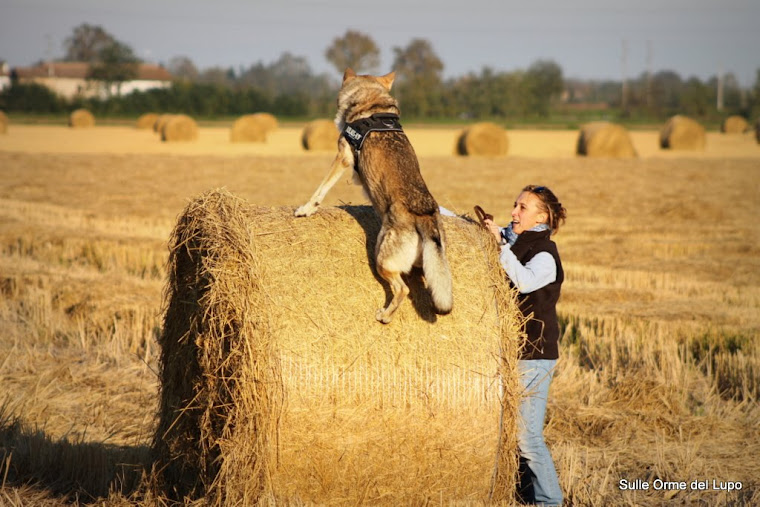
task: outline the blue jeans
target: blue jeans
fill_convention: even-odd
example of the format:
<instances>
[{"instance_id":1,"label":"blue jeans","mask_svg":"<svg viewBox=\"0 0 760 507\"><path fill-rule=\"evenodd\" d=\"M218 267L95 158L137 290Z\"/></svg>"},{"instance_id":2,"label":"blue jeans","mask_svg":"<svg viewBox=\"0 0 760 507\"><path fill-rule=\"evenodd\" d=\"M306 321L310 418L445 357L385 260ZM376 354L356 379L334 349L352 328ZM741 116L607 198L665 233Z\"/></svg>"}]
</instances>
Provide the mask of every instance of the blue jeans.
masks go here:
<instances>
[{"instance_id":1,"label":"blue jeans","mask_svg":"<svg viewBox=\"0 0 760 507\"><path fill-rule=\"evenodd\" d=\"M528 482L532 482L532 487L534 498L528 499L539 505L561 505L563 499L557 475L551 455L544 441L543 431L548 394L555 367L556 360L519 360L518 365L521 381L525 391L520 410L522 420L518 428L518 444L521 461L527 466Z\"/></svg>"}]
</instances>

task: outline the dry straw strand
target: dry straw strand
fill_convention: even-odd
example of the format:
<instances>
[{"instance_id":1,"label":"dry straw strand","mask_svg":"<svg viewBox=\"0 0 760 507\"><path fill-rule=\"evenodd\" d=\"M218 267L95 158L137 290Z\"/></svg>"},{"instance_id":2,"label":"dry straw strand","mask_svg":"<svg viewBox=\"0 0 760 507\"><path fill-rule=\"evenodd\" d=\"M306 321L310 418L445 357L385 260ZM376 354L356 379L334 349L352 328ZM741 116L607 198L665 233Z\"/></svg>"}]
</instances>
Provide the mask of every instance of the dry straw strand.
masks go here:
<instances>
[{"instance_id":1,"label":"dry straw strand","mask_svg":"<svg viewBox=\"0 0 760 507\"><path fill-rule=\"evenodd\" d=\"M665 123L660 131L660 147L665 149L703 151L706 144L706 135L704 127L691 118L681 115L675 115Z\"/></svg>"},{"instance_id":2,"label":"dry straw strand","mask_svg":"<svg viewBox=\"0 0 760 507\"><path fill-rule=\"evenodd\" d=\"M455 310L448 316L435 316L420 273L410 273L411 300L400 308L394 323L383 327L372 318L384 295L371 258L380 223L369 206L326 208L309 218L294 218L292 208L266 208L249 205L225 191L211 191L189 204L173 232L165 325L161 340L161 420L154 443L165 491L211 499L211 503L262 500L324 504L340 499L350 502L419 502L429 498L482 502L512 498L517 467L515 433L520 393L515 367L522 319L498 260L497 252L486 233L468 219L445 218L445 233L455 286Z\"/></svg>"},{"instance_id":3,"label":"dry straw strand","mask_svg":"<svg viewBox=\"0 0 760 507\"><path fill-rule=\"evenodd\" d=\"M326 119L317 119L307 123L302 132L301 143L303 148L310 151L327 150L335 150L337 145L339 134L333 121Z\"/></svg>"},{"instance_id":4,"label":"dry straw strand","mask_svg":"<svg viewBox=\"0 0 760 507\"><path fill-rule=\"evenodd\" d=\"M77 109L70 113L69 120L69 126L73 128L87 128L95 126L95 118L93 114L89 111L85 109Z\"/></svg>"},{"instance_id":5,"label":"dry straw strand","mask_svg":"<svg viewBox=\"0 0 760 507\"><path fill-rule=\"evenodd\" d=\"M492 156L502 156L507 155L509 147L509 140L505 129L500 126L490 122L480 122L472 125L463 130L459 135L455 147L455 153L459 155Z\"/></svg>"},{"instance_id":6,"label":"dry straw strand","mask_svg":"<svg viewBox=\"0 0 760 507\"><path fill-rule=\"evenodd\" d=\"M577 143L576 154L591 157L624 158L632 158L637 156L636 152L628 132L623 126L610 122L601 121L597 122L590 122L581 126Z\"/></svg>"},{"instance_id":7,"label":"dry straw strand","mask_svg":"<svg viewBox=\"0 0 760 507\"><path fill-rule=\"evenodd\" d=\"M171 115L161 129L161 138L163 142L189 141L193 141L197 139L198 135L198 126L194 119L186 115Z\"/></svg>"}]
</instances>

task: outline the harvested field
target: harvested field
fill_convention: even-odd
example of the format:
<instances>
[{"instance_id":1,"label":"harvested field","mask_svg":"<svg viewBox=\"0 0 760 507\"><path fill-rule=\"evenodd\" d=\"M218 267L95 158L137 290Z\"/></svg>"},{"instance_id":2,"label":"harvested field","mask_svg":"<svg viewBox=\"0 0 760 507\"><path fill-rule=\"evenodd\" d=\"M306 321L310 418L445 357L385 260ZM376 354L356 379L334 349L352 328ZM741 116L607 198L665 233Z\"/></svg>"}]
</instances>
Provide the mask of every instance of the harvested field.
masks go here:
<instances>
[{"instance_id":1,"label":"harvested field","mask_svg":"<svg viewBox=\"0 0 760 507\"><path fill-rule=\"evenodd\" d=\"M440 204L459 213L469 213L477 203L505 224L513 198L527 182L552 186L568 210L568 222L556 237L567 275L559 308L564 333L558 370L550 395L546 433L568 501L575 505L760 504L760 408L760 224L746 218L760 214L760 147L752 134L727 136L708 131L705 152L674 152L658 148L658 131L630 132L639 159L614 160L575 158L576 131L509 131L509 155L501 158L464 158L451 155L458 129L407 128L428 186ZM158 360L170 232L190 200L220 186L257 207L294 207L306 201L326 173L334 154L303 151L300 126L281 125L264 144L231 144L227 128L200 128L196 143L162 143L154 133L129 127L95 127L83 130L15 124L0 140L0 382L4 388L0 413L0 505L63 505L74 503L155 505L158 500L141 481L142 472L150 469L150 448L158 422L159 395ZM318 456L326 442L318 438L327 419L339 425L353 419L349 413L330 413L327 401L313 420L301 413L303 458L277 470L273 480L290 485L275 499L286 504L306 501L296 491L335 492L343 473L356 473L364 486L329 497L338 504L406 504L372 481L376 471L414 465L414 450L425 444L400 434L376 469L359 470L353 460L338 468ZM489 492L467 493L467 471L461 470L462 483L437 484L427 473L418 474L419 490L434 491L414 503L486 503ZM371 440L402 421L376 408L361 442L332 442L381 448ZM347 174L330 192L324 206L366 204ZM410 429L427 426L442 436L446 417L414 409L407 422ZM649 482L649 490L622 490L620 480ZM384 303L381 283L360 296ZM457 472L457 452L442 448L448 467ZM343 250L337 247L330 268L341 272ZM462 445L481 448L462 427ZM285 225L269 234L288 237L294 233ZM705 491L690 487L697 480L709 482ZM308 248L308 237L291 248ZM324 343L315 332L312 348ZM685 488L661 486L684 482Z\"/></svg>"}]
</instances>

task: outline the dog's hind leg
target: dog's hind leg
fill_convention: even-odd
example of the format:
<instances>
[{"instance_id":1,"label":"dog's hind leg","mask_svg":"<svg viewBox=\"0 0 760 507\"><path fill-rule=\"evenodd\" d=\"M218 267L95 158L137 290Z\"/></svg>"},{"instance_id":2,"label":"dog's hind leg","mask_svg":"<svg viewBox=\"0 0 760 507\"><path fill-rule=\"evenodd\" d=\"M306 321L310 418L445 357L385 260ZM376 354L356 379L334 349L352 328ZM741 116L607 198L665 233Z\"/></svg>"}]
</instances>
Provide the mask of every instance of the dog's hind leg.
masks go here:
<instances>
[{"instance_id":1,"label":"dog's hind leg","mask_svg":"<svg viewBox=\"0 0 760 507\"><path fill-rule=\"evenodd\" d=\"M400 272L387 270L378 265L377 270L379 275L389 283L393 298L386 307L378 309L376 313L376 319L383 324L388 324L392 319L393 313L395 312L409 292L409 288L403 280Z\"/></svg>"},{"instance_id":2,"label":"dog's hind leg","mask_svg":"<svg viewBox=\"0 0 760 507\"><path fill-rule=\"evenodd\" d=\"M340 137L338 144L338 152L330 168L329 172L311 197L308 202L298 208L295 212L295 216L299 217L312 215L317 209L322 202L329 191L342 175L345 169L354 165L354 157L350 146L344 137Z\"/></svg>"},{"instance_id":3,"label":"dog's hind leg","mask_svg":"<svg viewBox=\"0 0 760 507\"><path fill-rule=\"evenodd\" d=\"M401 277L401 273L408 273L419 255L419 240L417 234L413 232L409 233L395 229L383 227L379 235L376 250L376 266L378 274L389 283L392 295L392 299L386 307L378 309L376 313L376 319L380 322L386 324L390 322L394 313L409 293L409 288Z\"/></svg>"}]
</instances>

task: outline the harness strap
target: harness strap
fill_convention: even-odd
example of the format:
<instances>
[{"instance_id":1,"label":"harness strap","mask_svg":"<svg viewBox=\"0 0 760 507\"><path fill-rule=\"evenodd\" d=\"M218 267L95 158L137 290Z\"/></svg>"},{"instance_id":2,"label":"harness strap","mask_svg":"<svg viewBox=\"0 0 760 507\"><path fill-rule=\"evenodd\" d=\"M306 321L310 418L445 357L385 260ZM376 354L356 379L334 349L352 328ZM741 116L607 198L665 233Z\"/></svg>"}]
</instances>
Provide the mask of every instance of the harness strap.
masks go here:
<instances>
[{"instance_id":1,"label":"harness strap","mask_svg":"<svg viewBox=\"0 0 760 507\"><path fill-rule=\"evenodd\" d=\"M341 133L356 151L360 151L366 138L370 132L383 131L395 131L399 132L403 131L402 127L399 121L399 116L393 113L374 113L370 117L360 119L351 123L347 123Z\"/></svg>"}]
</instances>

